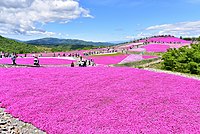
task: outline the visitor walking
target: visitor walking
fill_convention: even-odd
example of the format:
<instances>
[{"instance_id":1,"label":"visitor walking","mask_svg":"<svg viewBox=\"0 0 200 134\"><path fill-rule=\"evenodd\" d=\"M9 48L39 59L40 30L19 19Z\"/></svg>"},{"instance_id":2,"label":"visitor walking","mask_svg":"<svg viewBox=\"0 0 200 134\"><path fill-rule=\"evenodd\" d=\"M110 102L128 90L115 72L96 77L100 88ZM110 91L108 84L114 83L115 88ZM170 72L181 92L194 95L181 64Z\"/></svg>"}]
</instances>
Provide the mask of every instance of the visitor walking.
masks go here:
<instances>
[{"instance_id":1,"label":"visitor walking","mask_svg":"<svg viewBox=\"0 0 200 134\"><path fill-rule=\"evenodd\" d=\"M14 65L16 65L16 58L17 58L15 54L13 54L11 58L13 66Z\"/></svg>"},{"instance_id":2,"label":"visitor walking","mask_svg":"<svg viewBox=\"0 0 200 134\"><path fill-rule=\"evenodd\" d=\"M83 57L81 55L80 57L80 61L82 61Z\"/></svg>"}]
</instances>

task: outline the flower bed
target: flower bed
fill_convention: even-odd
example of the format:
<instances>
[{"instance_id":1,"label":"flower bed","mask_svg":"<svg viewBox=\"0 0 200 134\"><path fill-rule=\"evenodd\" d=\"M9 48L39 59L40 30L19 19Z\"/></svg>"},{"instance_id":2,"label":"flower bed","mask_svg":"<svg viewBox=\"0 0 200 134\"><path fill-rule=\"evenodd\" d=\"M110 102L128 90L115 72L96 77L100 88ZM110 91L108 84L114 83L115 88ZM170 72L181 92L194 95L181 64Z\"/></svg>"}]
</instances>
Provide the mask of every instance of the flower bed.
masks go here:
<instances>
[{"instance_id":1,"label":"flower bed","mask_svg":"<svg viewBox=\"0 0 200 134\"><path fill-rule=\"evenodd\" d=\"M39 58L39 61L41 65L59 65L70 64L73 60L75 63L75 60L64 59L54 58ZM34 61L34 58L17 58L16 61L17 64L29 65L33 65ZM4 59L0 59L0 64L12 64L12 62L11 58L2 58Z\"/></svg>"},{"instance_id":2,"label":"flower bed","mask_svg":"<svg viewBox=\"0 0 200 134\"><path fill-rule=\"evenodd\" d=\"M95 68L0 68L1 77L0 92L0 101L9 113L23 121L31 123L50 134L83 133L198 133L200 129L200 118L199 114L200 108L199 104L200 100L200 81L186 78L178 76L129 68L101 68Z\"/></svg>"},{"instance_id":3,"label":"flower bed","mask_svg":"<svg viewBox=\"0 0 200 134\"><path fill-rule=\"evenodd\" d=\"M135 52L145 52L147 50L144 48L134 48L136 49L131 49L128 51Z\"/></svg>"},{"instance_id":4,"label":"flower bed","mask_svg":"<svg viewBox=\"0 0 200 134\"><path fill-rule=\"evenodd\" d=\"M151 59L158 58L158 56L147 55L143 55L142 58L145 59Z\"/></svg>"},{"instance_id":5,"label":"flower bed","mask_svg":"<svg viewBox=\"0 0 200 134\"><path fill-rule=\"evenodd\" d=\"M176 42L176 43L180 43L180 44L184 43L191 44L191 41L187 41L179 38L173 37L155 37L157 38L153 38L147 39L147 43L148 42L159 42L164 43L162 42L167 43L172 43L172 44ZM145 42L146 40L141 40L141 42Z\"/></svg>"},{"instance_id":6,"label":"flower bed","mask_svg":"<svg viewBox=\"0 0 200 134\"><path fill-rule=\"evenodd\" d=\"M89 59L93 59L96 64L101 64L105 65L118 64L119 63L127 57L129 55L116 55L112 56L90 56L86 58Z\"/></svg>"},{"instance_id":7,"label":"flower bed","mask_svg":"<svg viewBox=\"0 0 200 134\"><path fill-rule=\"evenodd\" d=\"M150 44L143 47L144 48L146 49L146 52L167 52L167 50L171 47L169 45L159 44Z\"/></svg>"}]
</instances>

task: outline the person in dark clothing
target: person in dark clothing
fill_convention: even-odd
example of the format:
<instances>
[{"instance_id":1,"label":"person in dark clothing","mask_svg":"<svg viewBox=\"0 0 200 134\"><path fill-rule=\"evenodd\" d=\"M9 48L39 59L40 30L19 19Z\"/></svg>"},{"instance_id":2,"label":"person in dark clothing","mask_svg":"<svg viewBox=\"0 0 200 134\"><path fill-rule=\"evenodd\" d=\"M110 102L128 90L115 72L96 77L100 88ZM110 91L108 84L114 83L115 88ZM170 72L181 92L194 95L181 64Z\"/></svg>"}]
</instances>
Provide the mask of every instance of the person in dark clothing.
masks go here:
<instances>
[{"instance_id":1,"label":"person in dark clothing","mask_svg":"<svg viewBox=\"0 0 200 134\"><path fill-rule=\"evenodd\" d=\"M82 56L80 56L80 61L82 61Z\"/></svg>"},{"instance_id":2,"label":"person in dark clothing","mask_svg":"<svg viewBox=\"0 0 200 134\"><path fill-rule=\"evenodd\" d=\"M39 61L38 57L35 57L34 60L34 65L37 66L41 66L39 65Z\"/></svg>"},{"instance_id":3,"label":"person in dark clothing","mask_svg":"<svg viewBox=\"0 0 200 134\"><path fill-rule=\"evenodd\" d=\"M88 65L90 66L91 65L91 61L89 59L88 61Z\"/></svg>"},{"instance_id":4,"label":"person in dark clothing","mask_svg":"<svg viewBox=\"0 0 200 134\"><path fill-rule=\"evenodd\" d=\"M71 67L74 67L75 66L73 61L71 64Z\"/></svg>"},{"instance_id":5,"label":"person in dark clothing","mask_svg":"<svg viewBox=\"0 0 200 134\"><path fill-rule=\"evenodd\" d=\"M87 61L85 61L87 60L83 61L83 67L87 67Z\"/></svg>"},{"instance_id":6,"label":"person in dark clothing","mask_svg":"<svg viewBox=\"0 0 200 134\"><path fill-rule=\"evenodd\" d=\"M11 64L16 65L16 55L14 53L12 57L11 56L12 62L13 63Z\"/></svg>"}]
</instances>

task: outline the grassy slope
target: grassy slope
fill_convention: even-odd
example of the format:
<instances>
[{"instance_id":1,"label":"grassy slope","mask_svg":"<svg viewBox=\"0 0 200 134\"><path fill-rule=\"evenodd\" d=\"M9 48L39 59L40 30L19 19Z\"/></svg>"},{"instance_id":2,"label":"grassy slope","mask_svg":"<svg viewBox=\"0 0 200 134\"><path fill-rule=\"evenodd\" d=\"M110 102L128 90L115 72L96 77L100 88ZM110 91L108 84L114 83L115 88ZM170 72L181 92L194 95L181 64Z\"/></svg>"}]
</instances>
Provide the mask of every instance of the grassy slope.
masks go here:
<instances>
[{"instance_id":1,"label":"grassy slope","mask_svg":"<svg viewBox=\"0 0 200 134\"><path fill-rule=\"evenodd\" d=\"M19 42L18 42L14 40L5 38L1 36L0 37L0 51L12 53L14 52L17 53L26 53L35 52L39 52L39 49L34 46Z\"/></svg>"}]
</instances>

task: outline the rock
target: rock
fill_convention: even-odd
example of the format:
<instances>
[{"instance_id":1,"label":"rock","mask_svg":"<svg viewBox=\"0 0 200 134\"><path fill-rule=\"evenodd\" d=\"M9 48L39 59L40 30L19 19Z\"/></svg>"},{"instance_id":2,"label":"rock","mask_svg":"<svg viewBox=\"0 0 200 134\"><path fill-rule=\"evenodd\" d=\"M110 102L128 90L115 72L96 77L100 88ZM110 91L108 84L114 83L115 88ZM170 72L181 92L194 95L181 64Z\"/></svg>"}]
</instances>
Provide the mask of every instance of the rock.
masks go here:
<instances>
[{"instance_id":1,"label":"rock","mask_svg":"<svg viewBox=\"0 0 200 134\"><path fill-rule=\"evenodd\" d=\"M6 109L0 108L0 134L46 134L46 133L38 129L32 125L28 123L25 123L16 118L12 117L11 115L6 113L6 112L3 111Z\"/></svg>"},{"instance_id":2,"label":"rock","mask_svg":"<svg viewBox=\"0 0 200 134\"><path fill-rule=\"evenodd\" d=\"M8 128L6 127L2 128L1 127L1 131L8 131Z\"/></svg>"}]
</instances>

